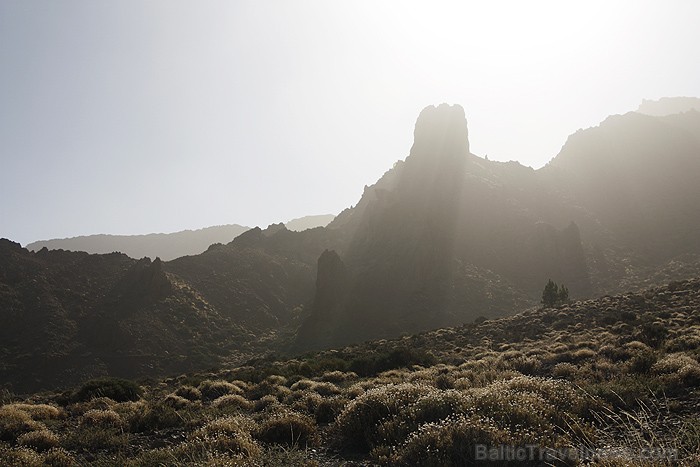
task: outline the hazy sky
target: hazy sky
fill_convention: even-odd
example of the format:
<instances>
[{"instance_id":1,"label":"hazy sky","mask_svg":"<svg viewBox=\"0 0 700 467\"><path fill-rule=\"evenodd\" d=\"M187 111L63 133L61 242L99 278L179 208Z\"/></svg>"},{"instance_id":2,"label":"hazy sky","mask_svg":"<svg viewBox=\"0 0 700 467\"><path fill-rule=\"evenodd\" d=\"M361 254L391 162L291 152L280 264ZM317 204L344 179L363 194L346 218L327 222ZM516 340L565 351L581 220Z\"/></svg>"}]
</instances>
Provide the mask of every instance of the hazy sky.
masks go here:
<instances>
[{"instance_id":1,"label":"hazy sky","mask_svg":"<svg viewBox=\"0 0 700 467\"><path fill-rule=\"evenodd\" d=\"M309 214L335 213L357 202L365 184L371 184L410 150L414 121L423 106L445 102L462 104L468 117L472 152L497 160L514 160L538 168L554 157L571 132L600 123L607 115L635 110L643 98L670 96L700 96L700 1L596 1L576 2L500 1L448 2L314 1L0 0L0 235L21 242L85 234L166 232L229 223L261 226Z\"/></svg>"}]
</instances>

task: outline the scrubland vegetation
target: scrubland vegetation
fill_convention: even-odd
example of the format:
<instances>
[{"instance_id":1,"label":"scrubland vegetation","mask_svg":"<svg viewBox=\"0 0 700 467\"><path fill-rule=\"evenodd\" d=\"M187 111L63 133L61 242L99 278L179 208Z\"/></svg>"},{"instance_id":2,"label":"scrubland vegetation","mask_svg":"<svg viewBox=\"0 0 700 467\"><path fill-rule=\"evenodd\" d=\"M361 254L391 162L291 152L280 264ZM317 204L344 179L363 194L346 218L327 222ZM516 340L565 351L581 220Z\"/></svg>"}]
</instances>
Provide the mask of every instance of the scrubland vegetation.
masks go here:
<instances>
[{"instance_id":1,"label":"scrubland vegetation","mask_svg":"<svg viewBox=\"0 0 700 467\"><path fill-rule=\"evenodd\" d=\"M142 381L140 385L114 379L93 380L68 392L36 394L22 399L3 392L0 410L0 456L4 464L65 466L89 464L146 466L193 465L400 465L410 466L479 465L698 465L700 461L700 280L673 283L643 292L526 311L518 315L384 341L379 341L282 360L273 356L249 362L247 366L179 376L161 381ZM538 446L546 460L476 461L477 446Z\"/></svg>"}]
</instances>

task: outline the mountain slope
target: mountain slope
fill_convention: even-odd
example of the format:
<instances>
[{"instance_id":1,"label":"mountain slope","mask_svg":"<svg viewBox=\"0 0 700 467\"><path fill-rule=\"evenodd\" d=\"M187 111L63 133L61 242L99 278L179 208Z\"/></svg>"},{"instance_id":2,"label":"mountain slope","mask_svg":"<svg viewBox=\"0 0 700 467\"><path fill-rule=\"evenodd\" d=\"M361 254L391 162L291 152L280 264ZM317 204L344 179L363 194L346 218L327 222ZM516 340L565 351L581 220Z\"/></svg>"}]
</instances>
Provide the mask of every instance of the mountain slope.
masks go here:
<instances>
[{"instance_id":1,"label":"mountain slope","mask_svg":"<svg viewBox=\"0 0 700 467\"><path fill-rule=\"evenodd\" d=\"M31 251L37 251L43 248L53 250L60 249L74 251L83 251L88 253L101 254L120 252L136 259L146 257L154 258L158 257L165 261L188 255L198 254L206 250L213 243L227 243L250 228L231 223L231 225L214 226L196 230L187 230L168 234L158 233L143 235L92 235L61 239L56 239L33 242L25 247Z\"/></svg>"},{"instance_id":2,"label":"mountain slope","mask_svg":"<svg viewBox=\"0 0 700 467\"><path fill-rule=\"evenodd\" d=\"M700 460L700 319L695 311L700 305L700 278L637 292L573 302L554 308L526 309L513 316L298 356L293 359L255 359L242 366L230 366L158 381L144 381L128 401L90 395L85 388L112 389L104 382L95 382L61 393L42 393L23 399L4 393L0 408L0 457L8 464L39 465L43 463L145 465L199 465L241 463L253 465L331 465L441 466L482 465L479 446L504 446L505 454L520 456L506 465L567 465L629 465L632 458L637 466L649 458L656 465L696 466ZM46 445L61 447L46 452Z\"/></svg>"}]
</instances>

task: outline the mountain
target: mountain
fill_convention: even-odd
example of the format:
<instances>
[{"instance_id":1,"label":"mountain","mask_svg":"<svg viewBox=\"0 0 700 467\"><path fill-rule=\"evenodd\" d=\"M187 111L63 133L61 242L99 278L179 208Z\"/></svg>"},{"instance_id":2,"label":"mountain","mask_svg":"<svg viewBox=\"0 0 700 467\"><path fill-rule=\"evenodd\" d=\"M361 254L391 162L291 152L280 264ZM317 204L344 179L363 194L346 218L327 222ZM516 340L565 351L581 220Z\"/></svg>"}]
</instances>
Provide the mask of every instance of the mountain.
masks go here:
<instances>
[{"instance_id":1,"label":"mountain","mask_svg":"<svg viewBox=\"0 0 700 467\"><path fill-rule=\"evenodd\" d=\"M315 341L322 345L345 343L471 321L480 315L489 317L508 314L514 309L533 303L548 277L557 277L568 284L575 295L582 296L591 292L582 244L576 223L552 224L539 213L548 208L560 208L546 186L538 186L536 172L516 164L491 163L470 153L466 118L462 107L443 105L422 110L415 127L413 147L405 161L399 163L375 185L367 188L357 206L340 214L328 228L349 229L353 235L348 250L342 257L327 255L319 259L317 296L312 315L300 330L299 343L303 346ZM343 277L322 278L324 271L335 273L344 269ZM321 290L326 282L332 283L333 294ZM333 303L318 298L323 295L334 297Z\"/></svg>"},{"instance_id":2,"label":"mountain","mask_svg":"<svg viewBox=\"0 0 700 467\"><path fill-rule=\"evenodd\" d=\"M156 233L144 235L107 235L103 234L39 241L31 243L26 246L30 251L37 251L43 248L54 250L60 249L72 251L83 251L88 253L101 254L120 252L136 259L146 257L154 258L158 257L165 261L188 255L196 255L206 250L213 243L227 243L250 228L232 224L228 225L214 226L196 230L188 230L172 233Z\"/></svg>"},{"instance_id":3,"label":"mountain","mask_svg":"<svg viewBox=\"0 0 700 467\"><path fill-rule=\"evenodd\" d=\"M318 227L326 227L336 216L329 214L325 215L319 215L307 216L291 220L285 223L286 229L293 231L302 231Z\"/></svg>"},{"instance_id":4,"label":"mountain","mask_svg":"<svg viewBox=\"0 0 700 467\"><path fill-rule=\"evenodd\" d=\"M677 113L688 112L686 111L693 110L700 111L700 98L694 97L665 97L658 100L650 100L644 99L642 103L637 110L637 112L653 116L665 116Z\"/></svg>"},{"instance_id":5,"label":"mountain","mask_svg":"<svg viewBox=\"0 0 700 467\"><path fill-rule=\"evenodd\" d=\"M326 226L295 232L280 224L251 229L232 240L213 244L200 253L167 261L131 258L119 253L98 254L43 249L33 252L4 239L0 244L0 379L23 391L67 385L86 377L113 374L134 378L205 368L272 352L278 353L330 347L500 317L539 303L544 285L550 279L567 286L573 299L618 293L700 275L700 115L696 110L659 117L634 112L610 117L598 126L570 135L559 154L538 171L515 162L489 161L471 153L465 112L460 106L444 104L425 108L418 117L409 154L364 191L358 203L342 212Z\"/></svg>"},{"instance_id":6,"label":"mountain","mask_svg":"<svg viewBox=\"0 0 700 467\"><path fill-rule=\"evenodd\" d=\"M508 314L519 307L537 302L548 277L566 284L574 297L584 297L648 285L651 279L666 280L689 277L700 272L700 113L694 111L657 118L633 112L609 118L599 126L573 134L559 153L546 167L536 171L514 162L504 163L488 161L470 153L466 118L462 107L445 105L424 108L417 121L410 155L365 191L358 205L341 213L328 227L344 230L351 238L344 254L327 252L319 258L316 296L312 313L298 332L298 348L331 346L470 321L480 316L490 317Z\"/></svg>"},{"instance_id":7,"label":"mountain","mask_svg":"<svg viewBox=\"0 0 700 467\"><path fill-rule=\"evenodd\" d=\"M696 270L700 250L700 113L695 110L663 117L648 116L634 112L610 117L596 127L580 131L570 136L560 152L547 166L540 170L543 180L562 198L569 199L577 206L571 217L581 228L582 236L589 245L589 264L598 270L592 274L599 283L596 293L613 292L644 283L644 277L649 277L672 263ZM595 222L585 221L583 215Z\"/></svg>"}]
</instances>

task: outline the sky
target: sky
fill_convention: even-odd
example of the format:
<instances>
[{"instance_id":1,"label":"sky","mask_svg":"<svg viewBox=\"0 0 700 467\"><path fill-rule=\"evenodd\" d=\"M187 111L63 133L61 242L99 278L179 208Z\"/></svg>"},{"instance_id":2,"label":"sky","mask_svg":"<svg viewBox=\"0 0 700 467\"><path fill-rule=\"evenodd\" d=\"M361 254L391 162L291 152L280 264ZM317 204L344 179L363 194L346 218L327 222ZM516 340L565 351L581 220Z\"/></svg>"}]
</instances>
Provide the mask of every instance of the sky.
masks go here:
<instances>
[{"instance_id":1,"label":"sky","mask_svg":"<svg viewBox=\"0 0 700 467\"><path fill-rule=\"evenodd\" d=\"M176 231L232 223L260 227L306 215L338 212L358 202L363 190L409 153L416 116L424 106L445 102L465 107L472 153L495 160L514 160L537 169L547 163L576 130L597 125L609 115L635 110L643 100L671 96L700 96L700 1L463 1L447 2L377 1L89 0L0 0L0 236L22 243L96 233L129 234Z\"/></svg>"}]
</instances>

